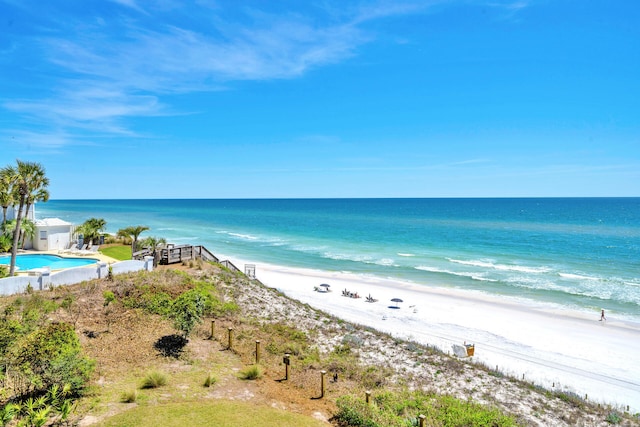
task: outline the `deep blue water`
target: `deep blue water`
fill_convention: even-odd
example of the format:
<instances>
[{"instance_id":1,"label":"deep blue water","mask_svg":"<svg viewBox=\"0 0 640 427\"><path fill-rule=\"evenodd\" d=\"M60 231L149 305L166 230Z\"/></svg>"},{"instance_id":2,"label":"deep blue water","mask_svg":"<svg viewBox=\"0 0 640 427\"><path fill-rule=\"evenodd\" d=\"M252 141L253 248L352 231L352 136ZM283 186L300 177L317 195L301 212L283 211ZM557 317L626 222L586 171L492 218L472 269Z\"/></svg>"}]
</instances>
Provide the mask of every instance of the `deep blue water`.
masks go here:
<instances>
[{"instance_id":1,"label":"deep blue water","mask_svg":"<svg viewBox=\"0 0 640 427\"><path fill-rule=\"evenodd\" d=\"M597 310L601 307L622 316L640 320L640 198L529 198L525 199L356 199L158 200L54 200L37 205L37 218L56 217L79 224L91 217L105 218L109 233L134 224L151 227L140 236L165 237L169 242L202 244L218 255L272 264L397 278L428 286L455 287L587 310Z\"/></svg>"}]
</instances>

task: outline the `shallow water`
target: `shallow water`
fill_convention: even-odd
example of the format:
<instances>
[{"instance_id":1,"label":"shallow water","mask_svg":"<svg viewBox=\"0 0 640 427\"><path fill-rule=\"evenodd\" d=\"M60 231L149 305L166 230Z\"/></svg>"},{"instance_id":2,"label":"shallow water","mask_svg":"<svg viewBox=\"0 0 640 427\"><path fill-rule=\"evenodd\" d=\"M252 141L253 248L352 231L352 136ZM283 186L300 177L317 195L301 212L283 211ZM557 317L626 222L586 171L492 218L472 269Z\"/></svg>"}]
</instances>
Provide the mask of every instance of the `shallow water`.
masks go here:
<instances>
[{"instance_id":1,"label":"shallow water","mask_svg":"<svg viewBox=\"0 0 640 427\"><path fill-rule=\"evenodd\" d=\"M164 237L171 243L203 244L217 255L279 265L395 278L427 286L443 286L484 292L528 301L597 312L603 307L618 316L640 321L640 198L543 198L539 199L334 199L232 200L53 200L37 206L37 218L56 217L79 224L92 217L105 218L110 233L131 225L145 225L151 229L140 236Z\"/></svg>"},{"instance_id":2,"label":"shallow water","mask_svg":"<svg viewBox=\"0 0 640 427\"><path fill-rule=\"evenodd\" d=\"M37 254L24 254L16 256L16 267L20 270L28 270L45 267L48 267L52 270L71 268L89 265L96 263L97 260L92 258L66 258L53 255ZM0 256L0 264L10 264L10 256Z\"/></svg>"}]
</instances>

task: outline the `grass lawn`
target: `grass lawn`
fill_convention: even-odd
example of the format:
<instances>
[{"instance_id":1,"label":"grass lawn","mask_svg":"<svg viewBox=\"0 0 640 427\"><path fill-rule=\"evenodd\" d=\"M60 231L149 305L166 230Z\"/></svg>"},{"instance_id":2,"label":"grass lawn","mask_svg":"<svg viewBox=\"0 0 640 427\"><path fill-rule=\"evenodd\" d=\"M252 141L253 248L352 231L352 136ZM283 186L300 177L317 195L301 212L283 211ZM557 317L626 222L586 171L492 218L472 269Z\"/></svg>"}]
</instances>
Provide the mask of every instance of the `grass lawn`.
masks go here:
<instances>
[{"instance_id":1,"label":"grass lawn","mask_svg":"<svg viewBox=\"0 0 640 427\"><path fill-rule=\"evenodd\" d=\"M113 245L115 246L110 246L102 248L99 251L105 255L115 259L123 261L124 260L131 260L131 246L127 245Z\"/></svg>"},{"instance_id":2,"label":"grass lawn","mask_svg":"<svg viewBox=\"0 0 640 427\"><path fill-rule=\"evenodd\" d=\"M148 427L175 427L205 425L221 427L253 426L270 427L295 426L302 427L315 427L326 426L326 424L312 418L293 413L262 406L256 406L249 402L221 401L215 401L199 402L156 405L150 406L138 406L110 418L98 426L105 427Z\"/></svg>"}]
</instances>

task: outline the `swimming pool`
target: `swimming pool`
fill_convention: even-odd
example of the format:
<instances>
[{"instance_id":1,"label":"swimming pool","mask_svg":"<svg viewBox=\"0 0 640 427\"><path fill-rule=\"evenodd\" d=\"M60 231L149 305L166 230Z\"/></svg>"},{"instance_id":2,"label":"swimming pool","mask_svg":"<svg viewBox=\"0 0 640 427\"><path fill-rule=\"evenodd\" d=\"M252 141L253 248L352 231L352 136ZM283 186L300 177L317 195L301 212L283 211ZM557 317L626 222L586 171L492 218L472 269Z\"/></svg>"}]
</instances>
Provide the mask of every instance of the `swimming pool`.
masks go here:
<instances>
[{"instance_id":1,"label":"swimming pool","mask_svg":"<svg viewBox=\"0 0 640 427\"><path fill-rule=\"evenodd\" d=\"M45 267L48 267L52 270L71 268L90 265L95 263L99 260L92 258L66 258L54 255L44 254L23 254L16 257L16 266L18 271L22 271ZM4 256L0 256L0 264L4 264L9 265L11 261L11 255L6 255Z\"/></svg>"}]
</instances>

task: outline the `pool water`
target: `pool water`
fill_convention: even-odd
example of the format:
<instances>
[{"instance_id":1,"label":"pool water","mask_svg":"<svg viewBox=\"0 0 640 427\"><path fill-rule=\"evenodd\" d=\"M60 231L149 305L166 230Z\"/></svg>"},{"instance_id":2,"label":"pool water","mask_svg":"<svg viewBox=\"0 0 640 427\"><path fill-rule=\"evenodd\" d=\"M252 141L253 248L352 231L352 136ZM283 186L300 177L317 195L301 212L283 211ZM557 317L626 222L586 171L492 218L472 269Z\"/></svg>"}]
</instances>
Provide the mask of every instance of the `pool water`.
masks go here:
<instances>
[{"instance_id":1,"label":"pool water","mask_svg":"<svg viewBox=\"0 0 640 427\"><path fill-rule=\"evenodd\" d=\"M25 254L16 256L16 266L19 271L29 270L44 267L48 267L52 270L71 268L90 265L95 263L99 260L92 258L67 258L46 254ZM0 256L0 264L4 264L9 265L11 261L11 255L6 255L4 256Z\"/></svg>"}]
</instances>

